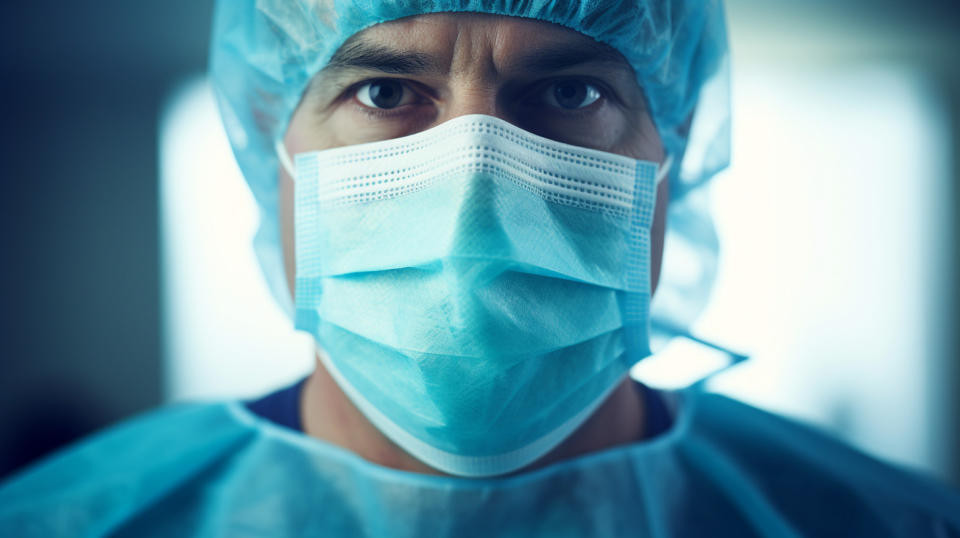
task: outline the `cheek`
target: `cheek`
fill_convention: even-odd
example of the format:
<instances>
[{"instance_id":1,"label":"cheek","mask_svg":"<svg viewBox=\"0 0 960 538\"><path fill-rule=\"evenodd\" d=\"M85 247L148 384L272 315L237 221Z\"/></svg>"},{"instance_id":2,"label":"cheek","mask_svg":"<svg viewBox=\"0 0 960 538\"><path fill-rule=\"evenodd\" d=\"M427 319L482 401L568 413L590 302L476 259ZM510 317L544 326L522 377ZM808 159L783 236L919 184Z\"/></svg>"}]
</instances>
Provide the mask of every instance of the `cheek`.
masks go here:
<instances>
[{"instance_id":1,"label":"cheek","mask_svg":"<svg viewBox=\"0 0 960 538\"><path fill-rule=\"evenodd\" d=\"M334 123L335 118L331 116L320 118L313 117L301 108L297 110L291 119L284 141L286 147L292 159L297 153L326 149L347 145L346 141L342 140L344 132L350 131L339 127Z\"/></svg>"},{"instance_id":2,"label":"cheek","mask_svg":"<svg viewBox=\"0 0 960 538\"><path fill-rule=\"evenodd\" d=\"M342 135L350 129L338 128L335 124L334 114L316 115L309 113L309 103L305 102L295 112L291 119L284 141L284 145L292 160L299 153L349 145ZM279 194L278 205L285 274L288 290L293 298L294 293L296 266L295 255L294 210L295 182L282 167L278 167L277 177Z\"/></svg>"},{"instance_id":3,"label":"cheek","mask_svg":"<svg viewBox=\"0 0 960 538\"><path fill-rule=\"evenodd\" d=\"M366 118L361 118L356 106L348 102L330 104L307 98L299 105L292 116L283 141L292 157L298 153L342 147L381 139L394 137L393 133L382 133L370 126L375 123Z\"/></svg>"},{"instance_id":4,"label":"cheek","mask_svg":"<svg viewBox=\"0 0 960 538\"><path fill-rule=\"evenodd\" d=\"M294 117L288 130L288 137L296 137L301 151L309 151L335 148L398 138L416 133L430 127L437 120L437 110L431 103L417 103L403 106L403 113L396 112L392 115L378 116L350 100L333 105L326 113L321 115L311 114L307 111L300 112Z\"/></svg>"},{"instance_id":5,"label":"cheek","mask_svg":"<svg viewBox=\"0 0 960 538\"><path fill-rule=\"evenodd\" d=\"M639 121L627 122L618 139L608 151L640 160L661 163L665 158L665 154L660 137L652 121L647 114L643 114Z\"/></svg>"},{"instance_id":6,"label":"cheek","mask_svg":"<svg viewBox=\"0 0 960 538\"><path fill-rule=\"evenodd\" d=\"M541 107L522 111L510 118L510 122L531 133L563 143L607 152L625 154L617 148L627 147L629 138L627 120L622 110L610 105L605 105L596 111L582 118L565 116L557 112L552 112Z\"/></svg>"}]
</instances>

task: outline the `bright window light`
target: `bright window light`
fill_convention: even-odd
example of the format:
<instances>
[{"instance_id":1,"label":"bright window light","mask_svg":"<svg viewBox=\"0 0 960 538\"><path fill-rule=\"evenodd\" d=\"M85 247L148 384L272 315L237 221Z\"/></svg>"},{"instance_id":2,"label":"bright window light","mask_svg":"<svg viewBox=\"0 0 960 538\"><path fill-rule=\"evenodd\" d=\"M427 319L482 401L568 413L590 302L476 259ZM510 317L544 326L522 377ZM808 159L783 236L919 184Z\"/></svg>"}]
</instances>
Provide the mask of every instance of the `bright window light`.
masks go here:
<instances>
[{"instance_id":1,"label":"bright window light","mask_svg":"<svg viewBox=\"0 0 960 538\"><path fill-rule=\"evenodd\" d=\"M950 185L949 131L942 102L920 76L905 68L877 66L868 68L787 73L765 70L734 77L734 163L713 187L714 212L722 249L721 267L712 301L697 327L698 333L752 354L751 360L716 377L710 387L758 405L811 421L882 457L945 474L948 464L940 434L945 428L940 402L949 381L939 374L948 355L940 346L941 291L948 284L949 225L947 203Z\"/></svg>"},{"instance_id":2,"label":"bright window light","mask_svg":"<svg viewBox=\"0 0 960 538\"><path fill-rule=\"evenodd\" d=\"M282 387L309 372L312 365L312 341L308 335L294 331L292 323L274 302L253 255L252 244L258 217L255 202L243 180L226 139L209 85L203 78L187 82L172 95L161 123L161 201L165 340L166 396L168 400L251 397Z\"/></svg>"}]
</instances>

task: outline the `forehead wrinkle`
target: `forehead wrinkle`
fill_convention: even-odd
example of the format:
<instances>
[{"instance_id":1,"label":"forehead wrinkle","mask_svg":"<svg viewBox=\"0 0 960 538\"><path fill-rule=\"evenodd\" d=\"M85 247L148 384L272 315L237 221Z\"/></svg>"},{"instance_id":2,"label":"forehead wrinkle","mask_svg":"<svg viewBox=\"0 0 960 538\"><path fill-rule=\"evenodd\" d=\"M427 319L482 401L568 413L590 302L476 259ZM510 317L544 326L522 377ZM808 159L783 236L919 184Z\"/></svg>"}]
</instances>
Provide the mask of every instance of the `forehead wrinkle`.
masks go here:
<instances>
[{"instance_id":1,"label":"forehead wrinkle","mask_svg":"<svg viewBox=\"0 0 960 538\"><path fill-rule=\"evenodd\" d=\"M396 41L390 32L382 34L379 27L350 37L335 53L326 66L308 87L308 93L325 93L347 85L354 79L375 75L446 76L492 84L503 76L518 73L541 76L577 67L590 67L621 71L633 75L633 69L620 53L611 47L568 29L562 29L570 34L561 39L553 35L539 39L533 34L521 44L519 53L515 37L516 28L481 18L471 17L458 20L454 31L440 31L439 35L447 35L446 51L425 50L427 43L417 39ZM408 21L403 30L404 35L418 34L413 29L432 31L432 24L423 29L422 21Z\"/></svg>"},{"instance_id":2,"label":"forehead wrinkle","mask_svg":"<svg viewBox=\"0 0 960 538\"><path fill-rule=\"evenodd\" d=\"M345 42L334 54L326 66L311 79L305 90L303 98L327 100L359 79L381 75L435 76L445 72L444 62L434 55L418 51L393 47L366 40L364 36L358 34Z\"/></svg>"},{"instance_id":3,"label":"forehead wrinkle","mask_svg":"<svg viewBox=\"0 0 960 538\"><path fill-rule=\"evenodd\" d=\"M538 73L557 71L590 64L603 67L623 70L633 74L633 69L618 51L608 46L591 41L583 41L576 43L551 43L520 55L511 65L514 70Z\"/></svg>"},{"instance_id":4,"label":"forehead wrinkle","mask_svg":"<svg viewBox=\"0 0 960 538\"><path fill-rule=\"evenodd\" d=\"M350 39L335 53L324 70L330 72L353 70L375 71L386 74L413 75L436 75L444 72L441 59L428 53L376 43L371 43L361 39Z\"/></svg>"}]
</instances>

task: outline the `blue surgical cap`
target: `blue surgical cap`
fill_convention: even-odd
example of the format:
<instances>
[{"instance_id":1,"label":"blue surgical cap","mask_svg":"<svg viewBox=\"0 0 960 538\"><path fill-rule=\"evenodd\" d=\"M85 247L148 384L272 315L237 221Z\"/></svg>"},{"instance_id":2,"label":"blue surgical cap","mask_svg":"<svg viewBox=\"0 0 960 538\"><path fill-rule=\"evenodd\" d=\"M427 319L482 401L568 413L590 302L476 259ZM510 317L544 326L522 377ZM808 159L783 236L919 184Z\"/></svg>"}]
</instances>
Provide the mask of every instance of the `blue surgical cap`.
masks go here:
<instances>
[{"instance_id":1,"label":"blue surgical cap","mask_svg":"<svg viewBox=\"0 0 960 538\"><path fill-rule=\"evenodd\" d=\"M668 211L668 230L660 281L652 306L654 336L666 336L685 329L704 305L716 271L717 240L699 188L729 163L729 67L725 20L721 0L217 0L211 54L212 83L228 135L240 167L258 203L262 219L253 246L275 299L290 314L293 309L284 274L278 199L278 164L274 146L283 137L290 119L309 81L349 37L375 24L421 14L441 12L469 12L521 17L555 23L582 33L619 51L634 69L666 151L680 164L671 175L671 202Z\"/></svg>"}]
</instances>

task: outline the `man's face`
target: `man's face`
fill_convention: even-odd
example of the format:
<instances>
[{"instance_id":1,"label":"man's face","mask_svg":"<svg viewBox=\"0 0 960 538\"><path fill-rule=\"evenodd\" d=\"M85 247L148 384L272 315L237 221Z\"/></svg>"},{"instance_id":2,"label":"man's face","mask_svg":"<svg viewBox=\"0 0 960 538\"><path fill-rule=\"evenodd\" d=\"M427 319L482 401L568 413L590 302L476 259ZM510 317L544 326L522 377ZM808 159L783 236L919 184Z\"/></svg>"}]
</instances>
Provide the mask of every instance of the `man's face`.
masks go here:
<instances>
[{"instance_id":1,"label":"man's face","mask_svg":"<svg viewBox=\"0 0 960 538\"><path fill-rule=\"evenodd\" d=\"M356 34L336 53L330 64L313 79L294 113L284 140L287 151L291 154L390 139L417 133L462 115L481 114L497 117L535 134L561 142L660 163L665 159L662 144L647 110L644 95L629 64L616 51L574 31L548 23L519 18L472 14L428 14L380 24ZM288 285L293 289L294 272L293 217L293 181L281 168L280 181L283 240ZM655 288L659 274L669 182L660 184L652 236L652 281Z\"/></svg>"}]
</instances>

